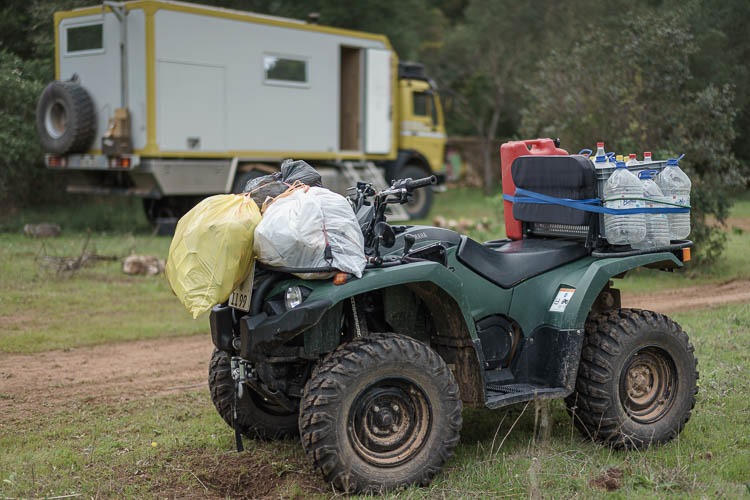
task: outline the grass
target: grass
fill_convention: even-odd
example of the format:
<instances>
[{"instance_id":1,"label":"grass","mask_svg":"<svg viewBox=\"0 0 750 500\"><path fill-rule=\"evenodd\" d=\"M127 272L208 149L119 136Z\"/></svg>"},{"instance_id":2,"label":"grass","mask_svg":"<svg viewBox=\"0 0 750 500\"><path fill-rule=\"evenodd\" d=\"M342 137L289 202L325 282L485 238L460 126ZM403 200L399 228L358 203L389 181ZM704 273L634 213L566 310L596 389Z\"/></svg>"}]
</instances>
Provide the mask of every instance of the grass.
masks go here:
<instances>
[{"instance_id":1,"label":"grass","mask_svg":"<svg viewBox=\"0 0 750 500\"><path fill-rule=\"evenodd\" d=\"M621 488L611 495L618 498L750 497L750 390L746 382L750 356L750 305L738 304L715 309L673 315L691 335L700 363L701 389L692 419L677 440L667 446L641 452L618 452L589 443L573 431L561 402L553 402L553 436L546 444L534 443L534 412L522 405L499 411L465 409L461 442L454 457L429 488L402 491L399 497L601 497L604 493L590 482L612 468L622 471ZM325 496L326 487L305 460L298 442L268 443L246 441L249 452L239 456L232 453L233 435L214 410L206 390L105 405L92 398L56 409L41 405L33 416L9 413L0 417L0 497L80 495L87 497L181 497L262 495L292 497ZM133 277L122 274L119 262L103 262L68 276L40 267L41 255L79 255L88 228L92 228L89 251L122 257L132 252L166 257L170 239L152 236L136 200L106 200L76 206L38 208L0 220L0 323L0 351L28 353L116 341L188 335L209 330L205 318L194 322L170 291L163 277ZM744 232L729 234L729 250L720 264L688 273L639 272L621 282L624 289L636 292L750 276L746 250L750 241ZM500 195L486 197L475 189L457 188L437 196L435 207L425 223L440 214L447 220L484 219L480 227L469 227L466 232L480 241L504 236ZM19 234L24 224L45 221L63 225L61 238L34 241ZM743 196L732 211L732 217L750 217L750 196ZM0 393L3 400L13 396Z\"/></svg>"},{"instance_id":2,"label":"grass","mask_svg":"<svg viewBox=\"0 0 750 500\"><path fill-rule=\"evenodd\" d=\"M88 229L92 229L89 249L101 254L123 257L132 252L166 258L170 238L153 236L144 216L139 200L112 198L82 198L77 206L39 207L0 220L0 352L34 352L114 341L185 335L208 331L207 319L192 320L171 292L163 277L126 276L120 270L120 262L103 262L70 275L61 275L39 266L42 255L79 256ZM699 268L689 265L684 270L673 273L643 270L633 272L617 284L627 294L750 278L750 232L734 232L729 233L727 250L720 262ZM437 215L446 221L466 226L466 233L479 241L505 237L501 193L485 197L479 189L455 187L444 193L438 193L430 216L416 223L431 224ZM23 224L44 222L58 222L62 227L62 237L34 241L21 235ZM745 195L733 206L732 218L750 216L750 195Z\"/></svg>"},{"instance_id":3,"label":"grass","mask_svg":"<svg viewBox=\"0 0 750 500\"><path fill-rule=\"evenodd\" d=\"M750 498L750 389L746 382L750 353L750 305L736 304L709 311L697 311L673 315L691 336L700 362L701 386L693 416L681 435L668 445L639 452L614 451L586 441L573 428L560 400L552 403L554 424L550 441L535 443L532 406L519 405L501 410L465 409L462 440L441 475L427 488L412 488L391 497L410 498L456 497L599 498L606 494L591 482L613 468L623 472L619 490L611 494L613 498L701 498L705 497ZM94 404L95 399L61 411L43 409L31 419L7 414L0 421L0 497L79 495L86 497L140 498L145 497L202 497L206 491L213 496L327 497L325 486L307 464L298 442L265 443L245 440L249 452L233 455L233 433L214 411L206 390L151 398L111 406Z\"/></svg>"},{"instance_id":4,"label":"grass","mask_svg":"<svg viewBox=\"0 0 750 500\"><path fill-rule=\"evenodd\" d=\"M122 273L120 259L132 252L166 257L170 239L145 235L124 235L96 234L91 237L88 250L95 250L98 254L118 256L115 262L100 262L92 267L85 267L72 274L60 273L42 266L42 255L79 256L86 235L65 233L61 237L47 240L31 240L16 234L0 234L0 352L34 352L109 342L195 334L208 331L207 318L193 320L172 293L163 276L129 276Z\"/></svg>"}]
</instances>

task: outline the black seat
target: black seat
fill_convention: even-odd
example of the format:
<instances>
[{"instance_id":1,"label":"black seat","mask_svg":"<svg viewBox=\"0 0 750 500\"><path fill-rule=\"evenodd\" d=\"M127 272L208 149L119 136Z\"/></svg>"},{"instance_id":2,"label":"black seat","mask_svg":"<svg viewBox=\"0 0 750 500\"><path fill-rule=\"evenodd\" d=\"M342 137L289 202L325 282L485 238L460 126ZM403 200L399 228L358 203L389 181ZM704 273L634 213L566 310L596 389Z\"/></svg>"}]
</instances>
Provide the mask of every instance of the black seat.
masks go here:
<instances>
[{"instance_id":1,"label":"black seat","mask_svg":"<svg viewBox=\"0 0 750 500\"><path fill-rule=\"evenodd\" d=\"M531 238L513 241L498 247L490 248L462 235L457 254L458 260L470 269L492 282L503 288L510 288L525 280L588 255L588 250L580 242L558 239L551 239Z\"/></svg>"}]
</instances>

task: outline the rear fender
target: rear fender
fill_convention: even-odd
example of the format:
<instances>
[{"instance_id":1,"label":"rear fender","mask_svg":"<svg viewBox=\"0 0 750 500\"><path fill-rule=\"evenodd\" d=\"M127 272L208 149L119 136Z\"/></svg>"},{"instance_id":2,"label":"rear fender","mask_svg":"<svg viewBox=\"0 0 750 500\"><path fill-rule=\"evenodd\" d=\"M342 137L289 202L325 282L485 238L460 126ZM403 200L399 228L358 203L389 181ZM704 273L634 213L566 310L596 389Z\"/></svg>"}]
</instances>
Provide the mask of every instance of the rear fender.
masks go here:
<instances>
[{"instance_id":1,"label":"rear fender","mask_svg":"<svg viewBox=\"0 0 750 500\"><path fill-rule=\"evenodd\" d=\"M683 267L683 263L671 252L661 252L627 257L597 259L592 257L587 257L528 280L514 289L509 315L518 322L526 337L539 326L546 325L561 329L583 329L587 317L596 298L612 277L642 266L665 268ZM563 310L551 310L553 302L562 288L575 290L567 303L557 308Z\"/></svg>"}]
</instances>

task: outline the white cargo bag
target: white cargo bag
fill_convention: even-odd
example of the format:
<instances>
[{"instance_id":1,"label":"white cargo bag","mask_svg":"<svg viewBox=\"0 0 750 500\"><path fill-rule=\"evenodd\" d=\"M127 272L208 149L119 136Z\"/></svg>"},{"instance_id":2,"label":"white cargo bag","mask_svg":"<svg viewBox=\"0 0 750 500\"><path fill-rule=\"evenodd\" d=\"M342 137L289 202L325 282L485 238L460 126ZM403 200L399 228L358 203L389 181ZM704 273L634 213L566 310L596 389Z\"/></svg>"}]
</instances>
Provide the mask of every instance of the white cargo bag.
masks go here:
<instances>
[{"instance_id":1,"label":"white cargo bag","mask_svg":"<svg viewBox=\"0 0 750 500\"><path fill-rule=\"evenodd\" d=\"M254 250L259 261L270 266L298 268L320 268L331 267L360 277L366 265L364 250L364 238L352 208L345 198L324 188L312 187L297 190L286 196L281 196L269 205L255 231ZM334 273L294 273L302 279L326 279ZM330 246L330 259L326 259L326 248Z\"/></svg>"}]
</instances>

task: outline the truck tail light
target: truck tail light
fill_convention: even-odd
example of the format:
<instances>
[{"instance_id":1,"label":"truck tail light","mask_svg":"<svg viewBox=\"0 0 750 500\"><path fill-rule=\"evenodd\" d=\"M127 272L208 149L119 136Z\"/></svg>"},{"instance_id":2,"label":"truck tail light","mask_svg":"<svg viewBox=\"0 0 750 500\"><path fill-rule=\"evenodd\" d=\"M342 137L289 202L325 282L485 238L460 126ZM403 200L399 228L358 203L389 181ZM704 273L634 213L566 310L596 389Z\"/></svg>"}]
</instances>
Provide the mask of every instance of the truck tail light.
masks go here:
<instances>
[{"instance_id":1,"label":"truck tail light","mask_svg":"<svg viewBox=\"0 0 750 500\"><path fill-rule=\"evenodd\" d=\"M110 157L109 162L109 168L117 168L126 169L130 168L132 164L132 159L128 156L120 156L116 157Z\"/></svg>"},{"instance_id":2,"label":"truck tail light","mask_svg":"<svg viewBox=\"0 0 750 500\"><path fill-rule=\"evenodd\" d=\"M67 158L63 156L49 155L46 158L46 162L48 167L67 167Z\"/></svg>"}]
</instances>

